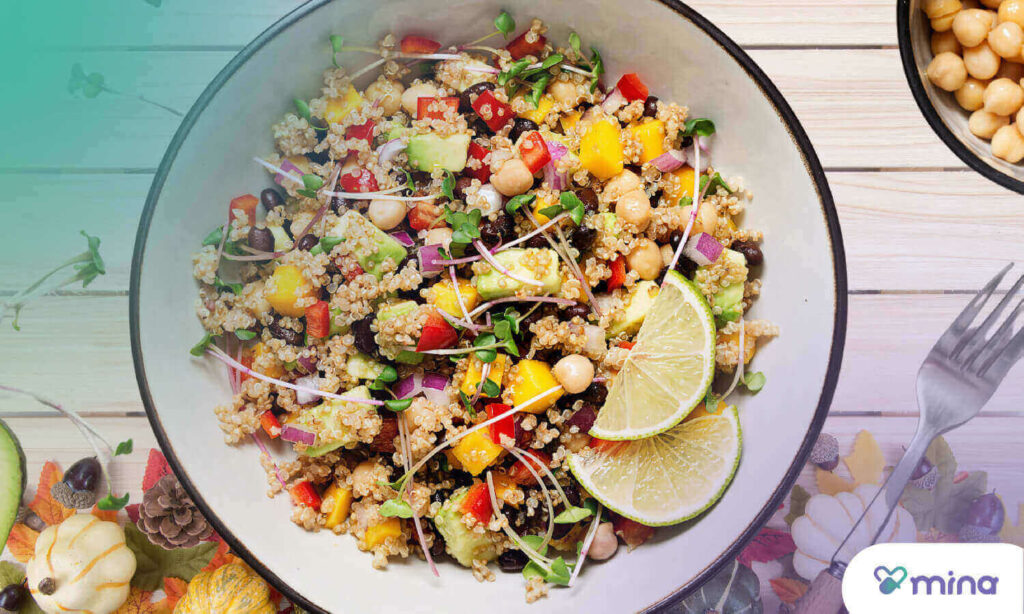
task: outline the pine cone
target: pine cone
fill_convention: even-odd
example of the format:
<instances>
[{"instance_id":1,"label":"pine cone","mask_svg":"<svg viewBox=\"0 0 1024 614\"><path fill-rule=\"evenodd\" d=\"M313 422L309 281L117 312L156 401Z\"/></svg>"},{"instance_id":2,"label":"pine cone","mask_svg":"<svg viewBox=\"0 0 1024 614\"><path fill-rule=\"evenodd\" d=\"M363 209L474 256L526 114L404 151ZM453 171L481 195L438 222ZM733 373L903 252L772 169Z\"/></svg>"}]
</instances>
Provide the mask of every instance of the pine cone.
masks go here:
<instances>
[{"instance_id":1,"label":"pine cone","mask_svg":"<svg viewBox=\"0 0 1024 614\"><path fill-rule=\"evenodd\" d=\"M139 508L138 528L147 535L151 542L166 549L186 548L195 546L213 533L213 529L199 511L176 478L172 475L166 475L144 494L143 500Z\"/></svg>"}]
</instances>

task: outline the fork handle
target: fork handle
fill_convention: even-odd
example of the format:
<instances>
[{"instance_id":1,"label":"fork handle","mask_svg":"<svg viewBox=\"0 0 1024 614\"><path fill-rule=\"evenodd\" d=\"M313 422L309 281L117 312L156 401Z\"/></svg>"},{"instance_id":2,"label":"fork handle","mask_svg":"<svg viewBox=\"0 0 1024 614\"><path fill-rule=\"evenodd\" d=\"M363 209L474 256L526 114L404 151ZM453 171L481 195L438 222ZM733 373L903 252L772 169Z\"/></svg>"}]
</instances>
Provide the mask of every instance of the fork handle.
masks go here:
<instances>
[{"instance_id":1,"label":"fork handle","mask_svg":"<svg viewBox=\"0 0 1024 614\"><path fill-rule=\"evenodd\" d=\"M920 463L932 441L939 434L930 429L925 428L920 422L918 428L911 442L903 456L887 480L885 498L891 515L913 473ZM880 527L886 527L888 520L888 515Z\"/></svg>"},{"instance_id":2,"label":"fork handle","mask_svg":"<svg viewBox=\"0 0 1024 614\"><path fill-rule=\"evenodd\" d=\"M819 573L806 592L795 604L794 614L837 614L843 609L842 588L842 577L845 567L840 564L833 564L833 566Z\"/></svg>"}]
</instances>

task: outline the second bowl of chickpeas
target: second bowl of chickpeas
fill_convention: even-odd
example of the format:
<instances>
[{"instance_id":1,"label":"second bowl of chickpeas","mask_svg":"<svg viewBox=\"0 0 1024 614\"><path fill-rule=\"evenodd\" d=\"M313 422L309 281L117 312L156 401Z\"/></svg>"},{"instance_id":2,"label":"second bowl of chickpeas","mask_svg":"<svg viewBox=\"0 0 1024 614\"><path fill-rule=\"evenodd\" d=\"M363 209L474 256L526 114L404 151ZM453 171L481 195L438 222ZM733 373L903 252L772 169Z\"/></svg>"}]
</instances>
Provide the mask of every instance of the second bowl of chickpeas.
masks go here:
<instances>
[{"instance_id":1,"label":"second bowl of chickpeas","mask_svg":"<svg viewBox=\"0 0 1024 614\"><path fill-rule=\"evenodd\" d=\"M898 0L899 45L906 76L917 103L932 128L953 152L976 171L1007 188L1024 194L1024 0Z\"/></svg>"}]
</instances>

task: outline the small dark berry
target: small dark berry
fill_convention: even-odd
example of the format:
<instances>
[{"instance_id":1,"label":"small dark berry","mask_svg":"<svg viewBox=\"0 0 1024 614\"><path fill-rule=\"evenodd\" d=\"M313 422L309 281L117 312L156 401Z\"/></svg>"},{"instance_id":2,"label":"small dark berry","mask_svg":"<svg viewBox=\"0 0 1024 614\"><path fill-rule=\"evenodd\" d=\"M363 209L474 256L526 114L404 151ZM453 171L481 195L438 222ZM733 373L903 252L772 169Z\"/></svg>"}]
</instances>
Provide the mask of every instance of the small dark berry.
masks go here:
<instances>
[{"instance_id":1,"label":"small dark berry","mask_svg":"<svg viewBox=\"0 0 1024 614\"><path fill-rule=\"evenodd\" d=\"M460 96L459 112L465 114L473 113L472 101L485 91L494 90L496 85L490 82L481 82L470 86L464 90ZM479 133L481 134L488 134L489 132Z\"/></svg>"},{"instance_id":2,"label":"small dark berry","mask_svg":"<svg viewBox=\"0 0 1024 614\"><path fill-rule=\"evenodd\" d=\"M301 346L305 345L305 340L303 334L281 325L277 319L267 327L273 337L283 340L290 345Z\"/></svg>"},{"instance_id":3,"label":"small dark berry","mask_svg":"<svg viewBox=\"0 0 1024 614\"><path fill-rule=\"evenodd\" d=\"M658 103L659 99L654 96L648 96L644 102L644 106L643 115L647 117L655 117L657 114Z\"/></svg>"},{"instance_id":4,"label":"small dark berry","mask_svg":"<svg viewBox=\"0 0 1024 614\"><path fill-rule=\"evenodd\" d=\"M372 356L378 354L378 346L373 332L371 326L374 320L374 316L370 315L353 323L351 327L353 334L356 347L364 353Z\"/></svg>"},{"instance_id":5,"label":"small dark berry","mask_svg":"<svg viewBox=\"0 0 1024 614\"><path fill-rule=\"evenodd\" d=\"M318 244L319 240L316 236L311 233L308 233L299 239L295 246L302 251L309 251Z\"/></svg>"},{"instance_id":6,"label":"small dark berry","mask_svg":"<svg viewBox=\"0 0 1024 614\"><path fill-rule=\"evenodd\" d=\"M580 317L585 322L586 322L591 312L591 310L589 306L582 304L575 304L561 311L562 319L567 321L572 319L575 317Z\"/></svg>"},{"instance_id":7,"label":"small dark berry","mask_svg":"<svg viewBox=\"0 0 1024 614\"><path fill-rule=\"evenodd\" d=\"M752 241L737 241L732 244L731 249L740 253L746 258L746 261L749 266L757 266L763 264L763 254L759 245Z\"/></svg>"},{"instance_id":8,"label":"small dark berry","mask_svg":"<svg viewBox=\"0 0 1024 614\"><path fill-rule=\"evenodd\" d=\"M528 561L527 555L519 550L507 550L498 557L499 568L504 572L511 573L521 572L525 567Z\"/></svg>"},{"instance_id":9,"label":"small dark berry","mask_svg":"<svg viewBox=\"0 0 1024 614\"><path fill-rule=\"evenodd\" d=\"M80 460L73 464L64 474L63 481L75 492L89 491L90 492L95 490L99 483L102 472L101 466L96 457L88 457Z\"/></svg>"},{"instance_id":10,"label":"small dark berry","mask_svg":"<svg viewBox=\"0 0 1024 614\"><path fill-rule=\"evenodd\" d=\"M0 610L15 612L19 611L26 597L26 590L24 586L20 584L11 584L0 590Z\"/></svg>"},{"instance_id":11,"label":"small dark berry","mask_svg":"<svg viewBox=\"0 0 1024 614\"><path fill-rule=\"evenodd\" d=\"M264 252L274 252L274 237L271 231L265 227L262 228L254 226L249 229L247 240L250 247L256 250Z\"/></svg>"},{"instance_id":12,"label":"small dark berry","mask_svg":"<svg viewBox=\"0 0 1024 614\"><path fill-rule=\"evenodd\" d=\"M538 130L538 125L531 120L521 117L517 117L513 122L512 128L508 137L515 144L524 133Z\"/></svg>"},{"instance_id":13,"label":"small dark berry","mask_svg":"<svg viewBox=\"0 0 1024 614\"><path fill-rule=\"evenodd\" d=\"M580 190L576 193L577 196L584 204L586 212L591 213L596 213L598 210L599 202L596 193L593 189L588 187Z\"/></svg>"},{"instance_id":14,"label":"small dark berry","mask_svg":"<svg viewBox=\"0 0 1024 614\"><path fill-rule=\"evenodd\" d=\"M471 186L474 178L462 176L457 179L456 180L453 187L453 193L457 199L465 200L465 190Z\"/></svg>"},{"instance_id":15,"label":"small dark berry","mask_svg":"<svg viewBox=\"0 0 1024 614\"><path fill-rule=\"evenodd\" d=\"M260 196L261 202L266 210L268 212L278 206L284 205L284 199L276 189L272 188L267 188L262 191Z\"/></svg>"}]
</instances>

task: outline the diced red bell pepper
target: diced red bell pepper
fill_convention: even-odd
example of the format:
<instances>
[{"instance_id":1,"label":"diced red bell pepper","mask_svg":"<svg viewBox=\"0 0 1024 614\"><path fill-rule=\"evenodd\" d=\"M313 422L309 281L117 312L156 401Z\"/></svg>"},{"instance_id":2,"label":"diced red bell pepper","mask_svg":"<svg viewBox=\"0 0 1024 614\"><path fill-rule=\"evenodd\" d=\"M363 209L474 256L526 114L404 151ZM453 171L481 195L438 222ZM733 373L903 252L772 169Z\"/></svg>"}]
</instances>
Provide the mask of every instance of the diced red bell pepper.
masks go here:
<instances>
[{"instance_id":1,"label":"diced red bell pepper","mask_svg":"<svg viewBox=\"0 0 1024 614\"><path fill-rule=\"evenodd\" d=\"M315 510L319 511L322 501L320 496L309 481L304 480L297 483L291 487L290 492L293 502L307 506Z\"/></svg>"},{"instance_id":2,"label":"diced red bell pepper","mask_svg":"<svg viewBox=\"0 0 1024 614\"><path fill-rule=\"evenodd\" d=\"M510 415L494 423L489 426L491 438L493 442L500 445L502 434L515 441L515 427L514 416ZM508 411L512 408L508 404L493 403L486 406L487 419L491 419Z\"/></svg>"},{"instance_id":3,"label":"diced red bell pepper","mask_svg":"<svg viewBox=\"0 0 1024 614\"><path fill-rule=\"evenodd\" d=\"M488 486L483 483L476 483L470 487L460 507L460 511L464 514L472 517L481 523L489 523L493 512Z\"/></svg>"},{"instance_id":4,"label":"diced red bell pepper","mask_svg":"<svg viewBox=\"0 0 1024 614\"><path fill-rule=\"evenodd\" d=\"M631 102L635 100L646 100L649 94L649 90L636 73L629 73L622 76L619 80L616 86L626 99Z\"/></svg>"},{"instance_id":5,"label":"diced red bell pepper","mask_svg":"<svg viewBox=\"0 0 1024 614\"><path fill-rule=\"evenodd\" d=\"M537 481L530 469L520 460L513 465L509 472L510 477L515 483L523 485L536 484ZM538 450L530 450L527 457L532 468L538 475L543 475L543 471L537 464L538 459L546 467L550 465L551 461L551 456L545 452ZM529 456L535 457L532 460Z\"/></svg>"},{"instance_id":6,"label":"diced red bell pepper","mask_svg":"<svg viewBox=\"0 0 1024 614\"><path fill-rule=\"evenodd\" d=\"M340 177L340 184L343 192L374 192L378 190L378 184L373 173L366 169L356 169Z\"/></svg>"},{"instance_id":7,"label":"diced red bell pepper","mask_svg":"<svg viewBox=\"0 0 1024 614\"><path fill-rule=\"evenodd\" d=\"M407 35L400 41L400 48L403 53L413 53L432 54L440 49L441 43L428 38L415 35Z\"/></svg>"},{"instance_id":8,"label":"diced red bell pepper","mask_svg":"<svg viewBox=\"0 0 1024 614\"><path fill-rule=\"evenodd\" d=\"M247 352L243 352L242 357L241 355L240 363L248 369L252 369L253 361L253 357L251 353ZM239 383L243 382L251 378L249 374L243 371L239 371Z\"/></svg>"},{"instance_id":9,"label":"diced red bell pepper","mask_svg":"<svg viewBox=\"0 0 1024 614\"><path fill-rule=\"evenodd\" d=\"M365 140L370 148L371 147L374 135L374 129L376 125L373 120L367 120L364 124L349 126L346 130L345 135L346 139L358 139Z\"/></svg>"},{"instance_id":10,"label":"diced red bell pepper","mask_svg":"<svg viewBox=\"0 0 1024 614\"><path fill-rule=\"evenodd\" d=\"M539 132L535 131L530 133L521 140L519 147L520 155L523 161L531 173L537 173L551 160L551 156L545 143L543 138Z\"/></svg>"},{"instance_id":11,"label":"diced red bell pepper","mask_svg":"<svg viewBox=\"0 0 1024 614\"><path fill-rule=\"evenodd\" d=\"M346 282L350 282L360 275L365 273L364 269L352 259L348 261L351 263L346 266L339 266L339 268L343 268ZM344 265L346 265L342 258L338 260Z\"/></svg>"},{"instance_id":12,"label":"diced red bell pepper","mask_svg":"<svg viewBox=\"0 0 1024 614\"><path fill-rule=\"evenodd\" d=\"M435 311L431 311L423 327L416 349L417 352L448 348L452 347L458 342L458 333L453 326L446 321L442 316Z\"/></svg>"},{"instance_id":13,"label":"diced red bell pepper","mask_svg":"<svg viewBox=\"0 0 1024 614\"><path fill-rule=\"evenodd\" d=\"M254 224L256 220L256 209L259 199L255 196L251 194L247 194L231 199L229 207L229 218L232 219L244 217L250 226Z\"/></svg>"},{"instance_id":14,"label":"diced red bell pepper","mask_svg":"<svg viewBox=\"0 0 1024 614\"><path fill-rule=\"evenodd\" d=\"M620 254L616 259L610 263L611 275L606 282L606 286L608 291L614 290L622 286L626 277L626 273L625 258Z\"/></svg>"},{"instance_id":15,"label":"diced red bell pepper","mask_svg":"<svg viewBox=\"0 0 1024 614\"><path fill-rule=\"evenodd\" d=\"M635 548L648 540L654 533L654 527L647 526L627 518L616 515L613 518L613 527L615 534L622 538L630 550Z\"/></svg>"},{"instance_id":16,"label":"diced red bell pepper","mask_svg":"<svg viewBox=\"0 0 1024 614\"><path fill-rule=\"evenodd\" d=\"M408 212L408 220L411 227L416 231L429 229L441 215L441 209L432 203L426 202L421 202Z\"/></svg>"},{"instance_id":17,"label":"diced red bell pepper","mask_svg":"<svg viewBox=\"0 0 1024 614\"><path fill-rule=\"evenodd\" d=\"M479 180L483 183L488 183L491 173L490 166L485 161L486 157L490 154L490 150L480 145L474 141L471 141L468 148L468 156L479 163L478 168L471 168L468 164L463 172L467 175Z\"/></svg>"},{"instance_id":18,"label":"diced red bell pepper","mask_svg":"<svg viewBox=\"0 0 1024 614\"><path fill-rule=\"evenodd\" d=\"M282 431L282 427L278 418L274 415L272 411L268 410L261 415L260 419L261 425L266 434L272 439L279 437Z\"/></svg>"},{"instance_id":19,"label":"diced red bell pepper","mask_svg":"<svg viewBox=\"0 0 1024 614\"><path fill-rule=\"evenodd\" d=\"M484 90L476 99L472 104L473 108L480 117L486 124L490 130L496 132L500 129L513 118L513 113L510 106L498 100L490 90Z\"/></svg>"},{"instance_id":20,"label":"diced red bell pepper","mask_svg":"<svg viewBox=\"0 0 1024 614\"><path fill-rule=\"evenodd\" d=\"M538 57L544 49L547 40L545 36L541 35L537 35L537 40L533 42L526 41L526 37L531 32L527 30L511 41L506 47L513 59L519 59L528 55L532 55Z\"/></svg>"},{"instance_id":21,"label":"diced red bell pepper","mask_svg":"<svg viewBox=\"0 0 1024 614\"><path fill-rule=\"evenodd\" d=\"M459 103L459 97L419 97L417 100L417 120L430 119L444 120L449 109L457 114Z\"/></svg>"},{"instance_id":22,"label":"diced red bell pepper","mask_svg":"<svg viewBox=\"0 0 1024 614\"><path fill-rule=\"evenodd\" d=\"M306 332L310 337L321 338L328 336L330 329L330 311L328 302L321 300L305 308L306 328Z\"/></svg>"},{"instance_id":23,"label":"diced red bell pepper","mask_svg":"<svg viewBox=\"0 0 1024 614\"><path fill-rule=\"evenodd\" d=\"M620 348L627 349L625 350L630 350L635 346L634 342L625 341L621 341L616 345Z\"/></svg>"}]
</instances>

